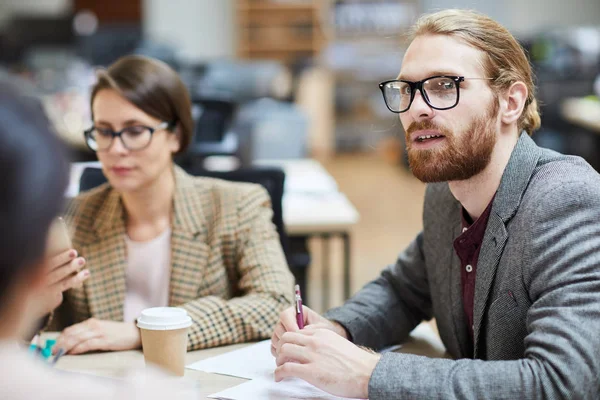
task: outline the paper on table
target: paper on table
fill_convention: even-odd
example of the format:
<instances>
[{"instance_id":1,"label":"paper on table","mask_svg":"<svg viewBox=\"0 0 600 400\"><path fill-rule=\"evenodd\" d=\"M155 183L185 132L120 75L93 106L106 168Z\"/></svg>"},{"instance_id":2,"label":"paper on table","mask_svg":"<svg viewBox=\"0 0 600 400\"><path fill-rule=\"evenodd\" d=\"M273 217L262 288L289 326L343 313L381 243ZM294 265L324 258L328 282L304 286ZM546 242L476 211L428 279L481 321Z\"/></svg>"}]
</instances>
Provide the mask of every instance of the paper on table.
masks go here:
<instances>
[{"instance_id":1,"label":"paper on table","mask_svg":"<svg viewBox=\"0 0 600 400\"><path fill-rule=\"evenodd\" d=\"M215 394L208 397L219 399L241 400L262 399L341 399L327 393L300 379L287 379L278 383L274 381L274 371L276 367L275 359L270 352L270 340L266 340L256 344L197 362L187 366L187 368L207 372L239 377L253 380Z\"/></svg>"},{"instance_id":2,"label":"paper on table","mask_svg":"<svg viewBox=\"0 0 600 400\"><path fill-rule=\"evenodd\" d=\"M271 379L259 378L208 396L210 398L232 400L254 400L275 399L279 400L292 399L308 399L331 400L339 400L344 398L334 396L327 393L300 379L286 379L280 382L275 382L271 376Z\"/></svg>"},{"instance_id":3,"label":"paper on table","mask_svg":"<svg viewBox=\"0 0 600 400\"><path fill-rule=\"evenodd\" d=\"M266 340L250 346L249 346L190 364L186 368L212 373L216 373L226 375L249 379L263 378L272 377L276 365L275 358L271 355L270 348L271 340Z\"/></svg>"}]
</instances>

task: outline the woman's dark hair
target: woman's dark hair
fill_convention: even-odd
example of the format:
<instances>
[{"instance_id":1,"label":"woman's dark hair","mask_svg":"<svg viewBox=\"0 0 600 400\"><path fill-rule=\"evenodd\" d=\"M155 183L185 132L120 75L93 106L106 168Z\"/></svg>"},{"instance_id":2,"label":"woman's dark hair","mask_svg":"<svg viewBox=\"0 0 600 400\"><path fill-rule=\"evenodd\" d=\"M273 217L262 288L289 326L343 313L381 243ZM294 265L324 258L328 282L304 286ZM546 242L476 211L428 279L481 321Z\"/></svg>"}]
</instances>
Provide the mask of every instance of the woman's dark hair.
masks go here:
<instances>
[{"instance_id":1,"label":"woman's dark hair","mask_svg":"<svg viewBox=\"0 0 600 400\"><path fill-rule=\"evenodd\" d=\"M5 299L5 295L18 276L30 271L26 269L35 267L44 256L50 224L62 209L64 196L68 180L68 163L64 155L64 148L52 130L39 100L31 93L25 90L26 86L21 83L18 87L13 77L0 73L0 306Z\"/></svg>"},{"instance_id":2,"label":"woman's dark hair","mask_svg":"<svg viewBox=\"0 0 600 400\"><path fill-rule=\"evenodd\" d=\"M97 82L92 89L90 104L93 112L93 104L96 94L102 89L114 89L126 99L147 114L165 122L174 123L178 130L180 147L178 154L185 152L191 141L193 136L194 123L192 115L190 97L187 89L177 73L169 66L161 61L142 56L130 55L121 58L106 69L97 72Z\"/></svg>"}]
</instances>

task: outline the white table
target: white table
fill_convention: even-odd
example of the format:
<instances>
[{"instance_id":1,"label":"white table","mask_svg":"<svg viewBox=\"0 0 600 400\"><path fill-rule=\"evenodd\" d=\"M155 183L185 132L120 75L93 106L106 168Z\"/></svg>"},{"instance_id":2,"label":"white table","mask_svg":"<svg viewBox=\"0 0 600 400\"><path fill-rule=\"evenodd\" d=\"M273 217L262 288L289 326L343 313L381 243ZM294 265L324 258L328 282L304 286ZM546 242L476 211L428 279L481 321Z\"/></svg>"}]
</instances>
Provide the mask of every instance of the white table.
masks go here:
<instances>
[{"instance_id":1,"label":"white table","mask_svg":"<svg viewBox=\"0 0 600 400\"><path fill-rule=\"evenodd\" d=\"M126 370L145 367L142 351L124 351L118 352L98 353L74 356L64 356L56 363L56 368L67 371L77 372L106 377L121 377ZM411 334L409 339L396 352L422 355L435 358L449 358L443 345L428 323L421 323ZM205 398L209 395L245 382L245 379L223 375L211 374L194 370L186 369L184 379L196 385L200 393L200 398ZM204 359L247 346L249 344L240 344L190 352L186 356L186 365ZM42 340L56 337L57 333L51 332L42 335Z\"/></svg>"}]
</instances>

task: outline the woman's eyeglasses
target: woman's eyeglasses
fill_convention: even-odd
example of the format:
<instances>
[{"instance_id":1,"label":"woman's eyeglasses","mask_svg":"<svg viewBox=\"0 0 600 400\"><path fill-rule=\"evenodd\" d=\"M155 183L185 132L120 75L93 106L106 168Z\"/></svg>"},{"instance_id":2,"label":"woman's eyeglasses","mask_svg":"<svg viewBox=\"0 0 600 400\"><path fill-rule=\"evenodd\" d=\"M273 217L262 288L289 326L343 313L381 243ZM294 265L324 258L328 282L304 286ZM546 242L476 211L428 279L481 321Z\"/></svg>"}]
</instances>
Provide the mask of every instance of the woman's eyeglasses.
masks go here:
<instances>
[{"instance_id":1,"label":"woman's eyeglasses","mask_svg":"<svg viewBox=\"0 0 600 400\"><path fill-rule=\"evenodd\" d=\"M128 126L119 131L113 131L112 129L93 126L84 132L86 143L91 150L96 151L105 151L109 149L112 144L114 138L118 137L125 148L131 151L141 150L149 146L154 132L164 129L172 129L175 123L163 122L155 127L150 127L142 125Z\"/></svg>"}]
</instances>

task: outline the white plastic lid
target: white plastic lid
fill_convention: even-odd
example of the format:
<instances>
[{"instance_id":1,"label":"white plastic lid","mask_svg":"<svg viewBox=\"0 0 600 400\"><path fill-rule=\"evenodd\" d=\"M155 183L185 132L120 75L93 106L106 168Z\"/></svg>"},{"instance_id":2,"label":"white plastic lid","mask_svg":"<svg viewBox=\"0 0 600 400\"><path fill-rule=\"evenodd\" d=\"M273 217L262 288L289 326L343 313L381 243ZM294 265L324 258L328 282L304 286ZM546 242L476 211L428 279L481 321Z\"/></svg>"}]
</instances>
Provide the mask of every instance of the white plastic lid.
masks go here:
<instances>
[{"instance_id":1,"label":"white plastic lid","mask_svg":"<svg viewBox=\"0 0 600 400\"><path fill-rule=\"evenodd\" d=\"M187 328L192 325L191 317L187 315L187 311L181 308L173 307L156 307L143 310L140 316L137 320L137 326L142 329L151 330L171 330Z\"/></svg>"}]
</instances>

